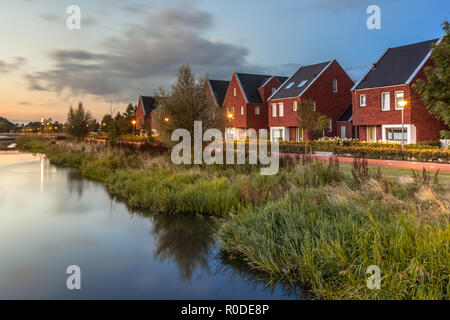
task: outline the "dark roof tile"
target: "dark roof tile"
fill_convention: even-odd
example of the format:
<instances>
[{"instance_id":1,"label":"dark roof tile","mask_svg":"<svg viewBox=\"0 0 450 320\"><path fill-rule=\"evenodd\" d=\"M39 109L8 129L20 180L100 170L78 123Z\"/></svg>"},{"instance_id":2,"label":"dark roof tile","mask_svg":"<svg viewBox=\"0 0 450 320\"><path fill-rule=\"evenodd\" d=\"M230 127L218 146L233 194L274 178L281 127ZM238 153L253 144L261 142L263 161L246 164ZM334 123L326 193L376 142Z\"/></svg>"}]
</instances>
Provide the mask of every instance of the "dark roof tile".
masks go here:
<instances>
[{"instance_id":1,"label":"dark roof tile","mask_svg":"<svg viewBox=\"0 0 450 320\"><path fill-rule=\"evenodd\" d=\"M223 106L224 101L229 85L230 81L216 80L209 80L209 83L214 95L217 102L220 107Z\"/></svg>"}]
</instances>

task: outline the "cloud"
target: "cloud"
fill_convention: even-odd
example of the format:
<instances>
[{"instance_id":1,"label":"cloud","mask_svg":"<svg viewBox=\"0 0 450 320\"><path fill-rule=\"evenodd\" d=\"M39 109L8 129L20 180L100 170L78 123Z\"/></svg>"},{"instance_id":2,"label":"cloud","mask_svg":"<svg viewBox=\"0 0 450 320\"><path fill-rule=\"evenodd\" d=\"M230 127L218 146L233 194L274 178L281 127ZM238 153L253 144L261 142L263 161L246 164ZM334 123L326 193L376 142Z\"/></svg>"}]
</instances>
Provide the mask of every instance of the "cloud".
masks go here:
<instances>
[{"instance_id":1,"label":"cloud","mask_svg":"<svg viewBox=\"0 0 450 320\"><path fill-rule=\"evenodd\" d=\"M67 14L42 13L44 14L39 15L40 18L49 22L58 23L64 25L67 18ZM91 17L85 17L82 12L81 18L82 16L81 23L82 27L87 27L95 25L99 22L98 19Z\"/></svg>"},{"instance_id":2,"label":"cloud","mask_svg":"<svg viewBox=\"0 0 450 320\"><path fill-rule=\"evenodd\" d=\"M8 73L17 70L23 66L27 62L26 58L22 57L15 57L15 61L11 63L8 63L2 60L0 60L0 73Z\"/></svg>"},{"instance_id":3,"label":"cloud","mask_svg":"<svg viewBox=\"0 0 450 320\"><path fill-rule=\"evenodd\" d=\"M17 104L22 105L26 106L24 105L30 105L32 104L26 101L22 101Z\"/></svg>"},{"instance_id":4,"label":"cloud","mask_svg":"<svg viewBox=\"0 0 450 320\"><path fill-rule=\"evenodd\" d=\"M160 86L166 86L173 80L178 68L182 64L190 64L195 73L202 75L208 73L214 78L229 79L234 70L257 72L263 68L247 63L249 51L246 47L207 39L201 34L213 28L213 20L211 15L188 2L175 8L165 9L160 8L143 17L141 22L125 28L120 35L107 39L100 44L102 53L83 50L53 50L47 54L55 64L50 70L31 73L26 76L30 89L60 92L67 90L74 94L89 94L103 97L109 101L123 101L136 98L140 94L152 94L153 90Z\"/></svg>"}]
</instances>

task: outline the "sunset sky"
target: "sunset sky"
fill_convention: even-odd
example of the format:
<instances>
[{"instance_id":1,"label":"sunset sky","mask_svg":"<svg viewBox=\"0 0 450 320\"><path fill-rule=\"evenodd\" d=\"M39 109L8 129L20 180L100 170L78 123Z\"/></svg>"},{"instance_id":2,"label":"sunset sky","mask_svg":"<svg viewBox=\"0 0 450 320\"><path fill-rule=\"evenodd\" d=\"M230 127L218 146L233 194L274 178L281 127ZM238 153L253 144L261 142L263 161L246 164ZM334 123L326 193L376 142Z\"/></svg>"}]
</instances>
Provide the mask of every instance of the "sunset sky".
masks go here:
<instances>
[{"instance_id":1,"label":"sunset sky","mask_svg":"<svg viewBox=\"0 0 450 320\"><path fill-rule=\"evenodd\" d=\"M255 0L199 0L185 1L165 0L139 1L97 0L1 0L0 8L0 116L17 120L38 120L46 116L61 121L65 120L68 107L81 101L97 118L113 109L122 110L128 102L137 103L138 95L151 95L158 86L166 87L174 78L181 63L188 63L199 76L209 72L211 79L229 79L233 71L290 75L301 65L322 62L336 58L356 81L386 48L437 38L443 34L441 24L450 18L450 0L340 0L281 0L277 1ZM366 28L367 8L371 3L381 7L382 30L370 30ZM81 9L81 30L68 30L66 26L68 5L78 5Z\"/></svg>"}]
</instances>

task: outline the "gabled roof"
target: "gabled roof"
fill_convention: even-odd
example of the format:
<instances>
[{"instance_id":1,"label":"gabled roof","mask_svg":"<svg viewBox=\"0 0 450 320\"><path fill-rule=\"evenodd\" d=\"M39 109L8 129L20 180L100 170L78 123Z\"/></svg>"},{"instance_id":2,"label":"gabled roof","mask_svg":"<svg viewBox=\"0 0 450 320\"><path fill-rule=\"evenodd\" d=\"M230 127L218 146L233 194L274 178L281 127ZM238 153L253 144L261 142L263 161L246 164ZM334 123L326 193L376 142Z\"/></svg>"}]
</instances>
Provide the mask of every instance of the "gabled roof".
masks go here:
<instances>
[{"instance_id":1,"label":"gabled roof","mask_svg":"<svg viewBox=\"0 0 450 320\"><path fill-rule=\"evenodd\" d=\"M150 115L153 110L156 109L157 105L157 103L154 97L146 96L140 96L140 99L142 102L144 113L145 117L146 116Z\"/></svg>"},{"instance_id":2,"label":"gabled roof","mask_svg":"<svg viewBox=\"0 0 450 320\"><path fill-rule=\"evenodd\" d=\"M300 67L269 99L278 99L298 97L302 95L310 86L327 68L334 60L329 61L317 64L305 66Z\"/></svg>"},{"instance_id":3,"label":"gabled roof","mask_svg":"<svg viewBox=\"0 0 450 320\"><path fill-rule=\"evenodd\" d=\"M277 78L277 80L281 83L285 82L283 80L287 79L287 77L266 75L253 74L243 73L236 73L237 78L244 92L244 96L246 96L247 103L264 103L259 93L258 88L263 86L273 77Z\"/></svg>"},{"instance_id":4,"label":"gabled roof","mask_svg":"<svg viewBox=\"0 0 450 320\"><path fill-rule=\"evenodd\" d=\"M430 40L422 42L393 48L388 48L382 56L374 63L365 76L362 77L352 89L353 90L372 88L380 87L403 84L407 84L412 80L412 76L415 75L428 59L431 51L431 45L438 42L439 39Z\"/></svg>"},{"instance_id":5,"label":"gabled roof","mask_svg":"<svg viewBox=\"0 0 450 320\"><path fill-rule=\"evenodd\" d=\"M219 107L223 106L224 101L229 85L230 81L216 80L208 80L210 89L211 89L213 96L214 97L216 102Z\"/></svg>"},{"instance_id":6,"label":"gabled roof","mask_svg":"<svg viewBox=\"0 0 450 320\"><path fill-rule=\"evenodd\" d=\"M353 120L353 109L351 104L346 110L340 117L337 121L340 122L348 122Z\"/></svg>"}]
</instances>

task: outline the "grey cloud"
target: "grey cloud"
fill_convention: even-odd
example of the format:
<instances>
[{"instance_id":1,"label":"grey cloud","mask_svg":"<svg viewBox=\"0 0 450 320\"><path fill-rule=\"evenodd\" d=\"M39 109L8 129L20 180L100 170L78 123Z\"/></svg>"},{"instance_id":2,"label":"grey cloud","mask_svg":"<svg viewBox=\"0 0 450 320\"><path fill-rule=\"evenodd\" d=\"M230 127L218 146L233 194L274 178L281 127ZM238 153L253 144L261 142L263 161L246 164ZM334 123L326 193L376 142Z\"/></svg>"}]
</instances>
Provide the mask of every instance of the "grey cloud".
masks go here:
<instances>
[{"instance_id":1,"label":"grey cloud","mask_svg":"<svg viewBox=\"0 0 450 320\"><path fill-rule=\"evenodd\" d=\"M141 94L151 94L153 90L160 86L166 86L174 77L179 66L184 63L189 63L198 75L209 73L211 77L229 79L234 70L257 72L262 69L247 62L249 51L246 47L232 44L213 41L202 36L202 32L213 28L212 16L206 12L198 9L189 3L172 9L154 9L151 14L146 16L141 23L127 27L122 34L101 43L102 53L83 50L54 50L47 55L54 61L54 66L50 70L31 73L26 76L30 89L56 91L68 90L76 94L89 94L102 96L109 101L130 100Z\"/></svg>"},{"instance_id":2,"label":"grey cloud","mask_svg":"<svg viewBox=\"0 0 450 320\"><path fill-rule=\"evenodd\" d=\"M10 63L0 60L0 73L6 73L14 71L20 68L27 62L26 58L22 57L15 57L15 61Z\"/></svg>"}]
</instances>

